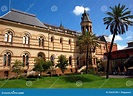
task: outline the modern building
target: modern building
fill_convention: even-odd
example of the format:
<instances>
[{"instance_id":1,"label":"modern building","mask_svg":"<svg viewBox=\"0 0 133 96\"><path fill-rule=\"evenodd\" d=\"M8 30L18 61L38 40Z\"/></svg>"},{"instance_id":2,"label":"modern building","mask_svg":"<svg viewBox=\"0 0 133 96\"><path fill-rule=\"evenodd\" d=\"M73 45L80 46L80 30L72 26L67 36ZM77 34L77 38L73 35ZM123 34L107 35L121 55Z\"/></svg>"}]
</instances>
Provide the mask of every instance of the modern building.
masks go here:
<instances>
[{"instance_id":1,"label":"modern building","mask_svg":"<svg viewBox=\"0 0 133 96\"><path fill-rule=\"evenodd\" d=\"M41 57L45 59L45 60L49 60L53 61L56 66L58 56L62 54L66 56L69 62L69 64L65 73L71 73L75 72L83 66L85 65L85 54L80 54L80 51L76 43L78 39L77 37L82 34L85 30L92 32L92 23L86 11L82 14L81 21L81 27L82 33L81 33L68 29L65 28L61 25L58 27L47 24L44 23L37 19L35 15L23 12L16 10L11 10L6 14L1 17L0 18L0 76L1 78L12 77L14 73L12 71L12 64L17 58L17 60L21 60L23 63L24 69L26 73L30 72L33 69L34 65L34 59L37 57ZM100 44L100 48L96 48L95 54L94 52L93 55L93 67L96 68L97 66L95 61L97 57L98 59L103 58L103 54L106 53L108 48L106 46L107 43L105 41L99 40ZM54 70L56 74L61 74L61 73L60 69L56 68L51 69ZM114 50L117 50L117 46L115 43L114 45L116 49Z\"/></svg>"}]
</instances>

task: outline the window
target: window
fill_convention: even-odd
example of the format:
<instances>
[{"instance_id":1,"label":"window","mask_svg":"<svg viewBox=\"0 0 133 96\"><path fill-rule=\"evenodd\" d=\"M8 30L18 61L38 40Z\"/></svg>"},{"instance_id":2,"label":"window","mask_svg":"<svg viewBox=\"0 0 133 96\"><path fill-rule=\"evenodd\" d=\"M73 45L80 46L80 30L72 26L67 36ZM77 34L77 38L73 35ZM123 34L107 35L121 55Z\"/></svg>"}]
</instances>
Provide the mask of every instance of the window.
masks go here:
<instances>
[{"instance_id":1,"label":"window","mask_svg":"<svg viewBox=\"0 0 133 96\"><path fill-rule=\"evenodd\" d=\"M45 62L45 59L46 61L45 54L43 52L39 52L38 55L39 58L43 58Z\"/></svg>"},{"instance_id":2,"label":"window","mask_svg":"<svg viewBox=\"0 0 133 96\"><path fill-rule=\"evenodd\" d=\"M39 47L43 47L44 45L44 39L41 35L38 40L39 42Z\"/></svg>"},{"instance_id":3,"label":"window","mask_svg":"<svg viewBox=\"0 0 133 96\"><path fill-rule=\"evenodd\" d=\"M50 60L53 64L54 63L54 59L55 59L54 55L51 55Z\"/></svg>"},{"instance_id":4,"label":"window","mask_svg":"<svg viewBox=\"0 0 133 96\"><path fill-rule=\"evenodd\" d=\"M22 58L23 58L23 65L24 67L29 65L29 55L26 53L25 53Z\"/></svg>"},{"instance_id":5,"label":"window","mask_svg":"<svg viewBox=\"0 0 133 96\"><path fill-rule=\"evenodd\" d=\"M64 42L63 41L62 37L61 39L60 37L60 43Z\"/></svg>"},{"instance_id":6,"label":"window","mask_svg":"<svg viewBox=\"0 0 133 96\"><path fill-rule=\"evenodd\" d=\"M12 41L12 36L13 38L12 33L10 30L9 32L5 33L5 36L4 41L7 42L11 43Z\"/></svg>"},{"instance_id":7,"label":"window","mask_svg":"<svg viewBox=\"0 0 133 96\"><path fill-rule=\"evenodd\" d=\"M9 72L8 71L4 71L4 77L8 77Z\"/></svg>"},{"instance_id":8,"label":"window","mask_svg":"<svg viewBox=\"0 0 133 96\"><path fill-rule=\"evenodd\" d=\"M69 65L72 65L72 57L70 55L69 60Z\"/></svg>"},{"instance_id":9,"label":"window","mask_svg":"<svg viewBox=\"0 0 133 96\"><path fill-rule=\"evenodd\" d=\"M10 66L11 62L11 56L10 52L6 52L4 55L4 59L3 57L4 61L3 59L4 63L3 61L4 65L5 66Z\"/></svg>"},{"instance_id":10,"label":"window","mask_svg":"<svg viewBox=\"0 0 133 96\"><path fill-rule=\"evenodd\" d=\"M29 44L29 40L30 38L28 34L25 34L23 37L23 44L27 44L28 45Z\"/></svg>"},{"instance_id":11,"label":"window","mask_svg":"<svg viewBox=\"0 0 133 96\"><path fill-rule=\"evenodd\" d=\"M79 57L77 57L77 65L79 65Z\"/></svg>"},{"instance_id":12,"label":"window","mask_svg":"<svg viewBox=\"0 0 133 96\"><path fill-rule=\"evenodd\" d=\"M69 39L69 45L71 45L71 39Z\"/></svg>"},{"instance_id":13,"label":"window","mask_svg":"<svg viewBox=\"0 0 133 96\"><path fill-rule=\"evenodd\" d=\"M52 35L51 40L52 43L54 41L54 37Z\"/></svg>"}]
</instances>

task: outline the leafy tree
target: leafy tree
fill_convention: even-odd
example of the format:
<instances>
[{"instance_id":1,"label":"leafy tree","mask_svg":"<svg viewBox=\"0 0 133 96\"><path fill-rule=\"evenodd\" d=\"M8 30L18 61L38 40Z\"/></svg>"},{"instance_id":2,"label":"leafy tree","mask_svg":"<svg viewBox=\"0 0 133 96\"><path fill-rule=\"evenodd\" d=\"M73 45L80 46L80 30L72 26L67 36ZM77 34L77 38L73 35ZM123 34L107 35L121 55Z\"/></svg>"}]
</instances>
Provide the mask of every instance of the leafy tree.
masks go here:
<instances>
[{"instance_id":1,"label":"leafy tree","mask_svg":"<svg viewBox=\"0 0 133 96\"><path fill-rule=\"evenodd\" d=\"M45 61L43 65L42 66L44 71L48 71L46 70L50 69L51 66L53 66L53 62L49 61Z\"/></svg>"},{"instance_id":2,"label":"leafy tree","mask_svg":"<svg viewBox=\"0 0 133 96\"><path fill-rule=\"evenodd\" d=\"M45 63L43 58L40 58L38 57L34 59L34 63L35 61L33 70L40 73L40 74L44 71L43 66L44 62Z\"/></svg>"},{"instance_id":3,"label":"leafy tree","mask_svg":"<svg viewBox=\"0 0 133 96\"><path fill-rule=\"evenodd\" d=\"M54 64L50 61L44 61L44 59L42 58L36 57L38 58L35 58L34 62L35 61L33 70L40 73L41 74L43 72L48 71L46 70L50 69L50 67Z\"/></svg>"},{"instance_id":4,"label":"leafy tree","mask_svg":"<svg viewBox=\"0 0 133 96\"><path fill-rule=\"evenodd\" d=\"M80 36L79 36L78 40L78 44L80 48L80 50L82 50L83 52L83 49L85 54L86 52L86 74L88 74L88 62L91 66L92 64L92 57L91 53L95 51L96 47L100 46L99 45L98 38L95 36L96 35L91 32L85 32L85 33Z\"/></svg>"},{"instance_id":5,"label":"leafy tree","mask_svg":"<svg viewBox=\"0 0 133 96\"><path fill-rule=\"evenodd\" d=\"M16 60L13 62L12 71L16 73L17 73L17 79L20 74L21 74L23 65L21 61L20 60Z\"/></svg>"},{"instance_id":6,"label":"leafy tree","mask_svg":"<svg viewBox=\"0 0 133 96\"><path fill-rule=\"evenodd\" d=\"M112 50L113 44L115 37L115 35L122 34L123 34L128 30L128 26L131 25L133 25L133 21L130 20L133 19L133 15L131 15L131 11L127 10L129 9L124 6L126 5L122 5L118 4L118 5L113 6L115 7L110 7L111 11L112 12L109 12L105 13L109 16L104 18L103 19L104 23L106 26L107 24L106 29L110 28L110 31L112 35L113 33L113 37L112 39L110 48L108 54L107 62L106 77L108 80L109 76L109 61L111 56L111 52Z\"/></svg>"},{"instance_id":7,"label":"leafy tree","mask_svg":"<svg viewBox=\"0 0 133 96\"><path fill-rule=\"evenodd\" d=\"M68 68L66 68L68 65L68 59L67 61L66 56L62 55L61 54L58 58L58 61L56 62L58 62L56 66L54 67L59 67L61 70L64 75L64 71Z\"/></svg>"}]
</instances>

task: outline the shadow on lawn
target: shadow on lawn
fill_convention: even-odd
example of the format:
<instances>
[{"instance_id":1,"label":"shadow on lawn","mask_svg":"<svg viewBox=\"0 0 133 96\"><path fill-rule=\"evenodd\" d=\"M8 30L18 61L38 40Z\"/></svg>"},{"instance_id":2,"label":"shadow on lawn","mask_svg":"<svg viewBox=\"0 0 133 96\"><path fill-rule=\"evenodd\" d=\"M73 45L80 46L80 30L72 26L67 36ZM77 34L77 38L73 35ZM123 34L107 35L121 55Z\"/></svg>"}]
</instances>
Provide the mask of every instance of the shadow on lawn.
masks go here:
<instances>
[{"instance_id":1,"label":"shadow on lawn","mask_svg":"<svg viewBox=\"0 0 133 96\"><path fill-rule=\"evenodd\" d=\"M91 79L86 77L77 76L71 75L73 76L65 76L61 78L63 79L67 82L71 82L71 83L79 81L79 80L83 82L90 82L95 81Z\"/></svg>"}]
</instances>

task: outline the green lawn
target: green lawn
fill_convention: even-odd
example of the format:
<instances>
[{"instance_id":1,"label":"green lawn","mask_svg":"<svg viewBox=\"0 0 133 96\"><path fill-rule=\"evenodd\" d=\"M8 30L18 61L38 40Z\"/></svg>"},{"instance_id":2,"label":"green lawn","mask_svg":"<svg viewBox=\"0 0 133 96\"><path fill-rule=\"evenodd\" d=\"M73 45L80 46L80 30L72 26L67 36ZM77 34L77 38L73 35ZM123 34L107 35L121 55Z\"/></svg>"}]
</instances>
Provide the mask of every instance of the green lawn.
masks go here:
<instances>
[{"instance_id":1,"label":"green lawn","mask_svg":"<svg viewBox=\"0 0 133 96\"><path fill-rule=\"evenodd\" d=\"M133 88L133 78L113 78L105 79L105 78L94 75L89 75L91 74L87 75L83 74L84 75L69 75L57 77L45 77L38 79L33 80L35 81L27 81L22 79L6 80L0 81L0 88ZM126 85L126 83L128 80L128 83L127 83L129 86Z\"/></svg>"}]
</instances>

